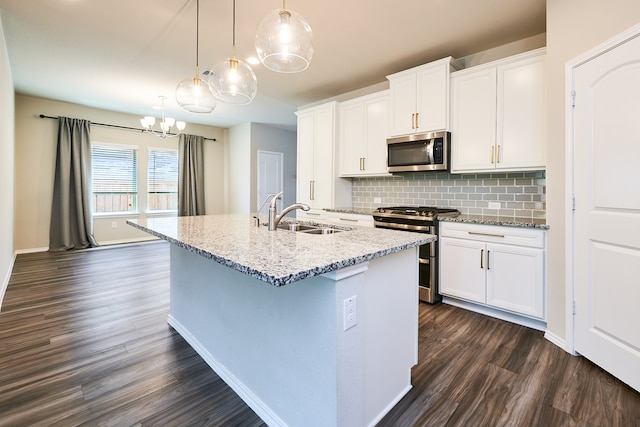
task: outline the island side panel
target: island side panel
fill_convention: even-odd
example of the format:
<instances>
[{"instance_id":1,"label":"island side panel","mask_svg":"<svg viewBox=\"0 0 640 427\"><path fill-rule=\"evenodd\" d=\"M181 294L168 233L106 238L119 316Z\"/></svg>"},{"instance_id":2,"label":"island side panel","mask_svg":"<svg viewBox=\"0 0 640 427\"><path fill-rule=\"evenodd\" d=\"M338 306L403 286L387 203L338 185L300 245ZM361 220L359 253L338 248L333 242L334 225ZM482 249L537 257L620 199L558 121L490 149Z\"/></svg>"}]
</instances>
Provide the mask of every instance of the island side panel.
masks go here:
<instances>
[{"instance_id":1,"label":"island side panel","mask_svg":"<svg viewBox=\"0 0 640 427\"><path fill-rule=\"evenodd\" d=\"M220 376L270 425L303 425L307 426L362 425L363 366L362 323L346 331L342 330L342 301L345 296L362 295L362 273L337 282L324 276L318 276L278 288L202 257L180 247L171 245L171 312L169 321Z\"/></svg>"},{"instance_id":2,"label":"island side panel","mask_svg":"<svg viewBox=\"0 0 640 427\"><path fill-rule=\"evenodd\" d=\"M364 401L364 413L365 425L373 426L411 389L411 369L418 361L418 248L416 247L372 260L365 275L365 304L363 312L364 323L364 388L366 395Z\"/></svg>"}]
</instances>

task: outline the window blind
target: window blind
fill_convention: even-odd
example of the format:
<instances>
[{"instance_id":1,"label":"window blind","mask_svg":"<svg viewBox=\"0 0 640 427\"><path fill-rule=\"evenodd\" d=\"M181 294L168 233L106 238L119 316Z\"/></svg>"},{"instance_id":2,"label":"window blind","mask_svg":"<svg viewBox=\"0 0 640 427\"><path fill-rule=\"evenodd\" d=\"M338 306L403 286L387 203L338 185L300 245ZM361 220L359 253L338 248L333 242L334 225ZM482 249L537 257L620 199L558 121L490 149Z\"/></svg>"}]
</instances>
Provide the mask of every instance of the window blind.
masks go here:
<instances>
[{"instance_id":1,"label":"window blind","mask_svg":"<svg viewBox=\"0 0 640 427\"><path fill-rule=\"evenodd\" d=\"M178 150L155 149L149 148L148 171L148 208L150 211L159 210L177 210L178 180Z\"/></svg>"},{"instance_id":2,"label":"window blind","mask_svg":"<svg viewBox=\"0 0 640 427\"><path fill-rule=\"evenodd\" d=\"M128 212L137 210L138 174L138 156L137 149L133 147L101 145L93 144L92 149L92 191L94 195L94 212Z\"/></svg>"}]
</instances>

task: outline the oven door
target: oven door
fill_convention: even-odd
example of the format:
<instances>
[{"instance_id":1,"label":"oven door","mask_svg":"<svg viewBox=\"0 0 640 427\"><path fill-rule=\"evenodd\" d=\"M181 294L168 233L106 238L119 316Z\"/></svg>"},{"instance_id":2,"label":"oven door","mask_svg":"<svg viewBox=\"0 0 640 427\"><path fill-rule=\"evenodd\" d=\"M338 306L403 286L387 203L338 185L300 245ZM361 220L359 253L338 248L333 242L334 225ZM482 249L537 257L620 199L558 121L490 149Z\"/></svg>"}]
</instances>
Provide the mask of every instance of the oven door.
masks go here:
<instances>
[{"instance_id":1,"label":"oven door","mask_svg":"<svg viewBox=\"0 0 640 427\"><path fill-rule=\"evenodd\" d=\"M433 304L441 301L441 297L438 291L437 280L437 242L435 241L419 246L419 275L418 282L419 298L421 301ZM374 214L374 223L376 228L385 228L415 232L427 233L436 235L437 231L435 225L427 225L422 221L419 226L417 221L413 224L404 224L385 222L391 220L381 217L376 218ZM405 220L407 223L412 221Z\"/></svg>"}]
</instances>

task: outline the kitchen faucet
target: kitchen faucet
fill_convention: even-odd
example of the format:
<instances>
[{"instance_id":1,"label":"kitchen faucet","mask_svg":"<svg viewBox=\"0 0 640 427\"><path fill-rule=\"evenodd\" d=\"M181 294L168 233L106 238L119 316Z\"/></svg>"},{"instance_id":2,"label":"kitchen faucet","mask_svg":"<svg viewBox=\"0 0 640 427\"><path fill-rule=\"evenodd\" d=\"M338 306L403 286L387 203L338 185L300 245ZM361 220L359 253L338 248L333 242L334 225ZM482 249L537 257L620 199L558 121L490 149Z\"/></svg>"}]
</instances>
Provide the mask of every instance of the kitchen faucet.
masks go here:
<instances>
[{"instance_id":1,"label":"kitchen faucet","mask_svg":"<svg viewBox=\"0 0 640 427\"><path fill-rule=\"evenodd\" d=\"M276 202L278 198L284 193L280 192L273 197L271 201L269 209L268 230L272 231L276 230L279 223L282 218L291 211L297 209L301 209L305 211L309 211L310 207L308 205L301 203L297 203L284 208L282 212L278 216L277 211Z\"/></svg>"}]
</instances>

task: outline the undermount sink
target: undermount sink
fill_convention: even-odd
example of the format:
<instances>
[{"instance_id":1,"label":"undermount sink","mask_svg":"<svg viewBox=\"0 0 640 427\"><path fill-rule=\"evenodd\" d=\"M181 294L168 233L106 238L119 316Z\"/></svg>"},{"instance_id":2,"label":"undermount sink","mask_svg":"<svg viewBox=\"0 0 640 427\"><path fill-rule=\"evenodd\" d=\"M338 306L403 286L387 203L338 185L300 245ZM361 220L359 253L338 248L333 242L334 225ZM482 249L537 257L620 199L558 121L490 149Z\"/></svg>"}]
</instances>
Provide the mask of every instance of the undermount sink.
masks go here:
<instances>
[{"instance_id":1,"label":"undermount sink","mask_svg":"<svg viewBox=\"0 0 640 427\"><path fill-rule=\"evenodd\" d=\"M314 228L316 229L312 229L304 231L304 233L309 234L333 234L343 231L331 228Z\"/></svg>"},{"instance_id":2,"label":"undermount sink","mask_svg":"<svg viewBox=\"0 0 640 427\"><path fill-rule=\"evenodd\" d=\"M315 230L318 228L317 227L295 223L285 223L283 224L279 224L277 228L279 229L283 229L293 231L300 231Z\"/></svg>"},{"instance_id":3,"label":"undermount sink","mask_svg":"<svg viewBox=\"0 0 640 427\"><path fill-rule=\"evenodd\" d=\"M277 228L280 229L298 232L309 234L320 235L333 234L342 231L337 229L325 227L306 225L298 223L286 223L284 224L279 224Z\"/></svg>"}]
</instances>

